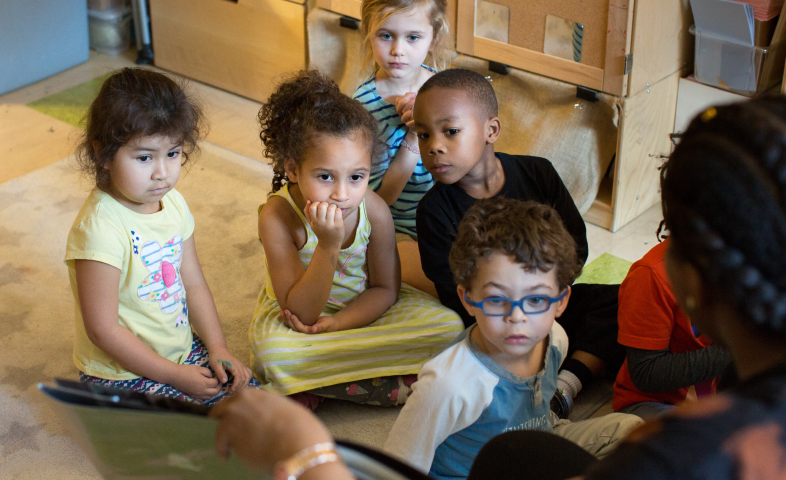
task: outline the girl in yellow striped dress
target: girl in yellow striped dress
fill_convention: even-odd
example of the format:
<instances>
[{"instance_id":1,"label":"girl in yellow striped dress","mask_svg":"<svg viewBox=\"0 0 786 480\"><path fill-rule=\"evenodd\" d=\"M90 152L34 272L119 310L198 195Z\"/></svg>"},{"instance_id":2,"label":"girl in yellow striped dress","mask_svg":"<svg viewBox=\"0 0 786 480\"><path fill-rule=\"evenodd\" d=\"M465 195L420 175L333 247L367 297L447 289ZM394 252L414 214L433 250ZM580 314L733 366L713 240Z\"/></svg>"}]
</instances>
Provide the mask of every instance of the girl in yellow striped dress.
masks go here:
<instances>
[{"instance_id":1,"label":"girl in yellow striped dress","mask_svg":"<svg viewBox=\"0 0 786 480\"><path fill-rule=\"evenodd\" d=\"M258 113L266 156L273 160L273 192L259 214L259 235L265 250L267 281L260 294L249 333L255 374L263 384L287 395L299 394L297 399L313 408L317 405L314 395L347 399L359 403L394 405L404 403L420 366L447 345L464 329L459 317L430 296L400 282L400 269L392 218L384 200L367 188L372 160L379 147L376 121L358 102L342 94L334 82L316 71L302 71L281 85Z\"/></svg>"}]
</instances>

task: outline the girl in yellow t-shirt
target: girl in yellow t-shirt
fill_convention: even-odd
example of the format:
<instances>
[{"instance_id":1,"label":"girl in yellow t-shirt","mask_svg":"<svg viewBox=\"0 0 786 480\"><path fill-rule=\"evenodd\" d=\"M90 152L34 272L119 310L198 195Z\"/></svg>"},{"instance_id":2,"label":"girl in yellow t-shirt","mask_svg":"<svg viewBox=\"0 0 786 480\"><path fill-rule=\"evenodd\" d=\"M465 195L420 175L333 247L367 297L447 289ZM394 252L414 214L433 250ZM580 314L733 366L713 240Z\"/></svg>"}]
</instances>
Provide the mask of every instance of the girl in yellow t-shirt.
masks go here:
<instances>
[{"instance_id":1,"label":"girl in yellow t-shirt","mask_svg":"<svg viewBox=\"0 0 786 480\"><path fill-rule=\"evenodd\" d=\"M95 177L96 184L70 230L65 258L76 304L76 331L73 358L82 380L209 404L246 386L252 377L250 370L228 351L215 306L198 260L193 236L194 220L183 197L174 188L181 171L205 129L201 109L175 82L161 74L147 70L126 68L107 78L87 115L85 132L77 154L82 170Z\"/></svg>"}]
</instances>

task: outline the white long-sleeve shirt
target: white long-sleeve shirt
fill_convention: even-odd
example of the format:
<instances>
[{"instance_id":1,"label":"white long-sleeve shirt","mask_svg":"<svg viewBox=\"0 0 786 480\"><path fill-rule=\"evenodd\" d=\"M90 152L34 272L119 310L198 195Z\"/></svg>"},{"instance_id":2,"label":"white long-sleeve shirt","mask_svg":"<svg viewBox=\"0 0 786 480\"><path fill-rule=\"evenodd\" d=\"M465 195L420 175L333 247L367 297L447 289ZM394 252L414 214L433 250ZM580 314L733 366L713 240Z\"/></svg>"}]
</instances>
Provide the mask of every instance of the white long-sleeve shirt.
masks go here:
<instances>
[{"instance_id":1,"label":"white long-sleeve shirt","mask_svg":"<svg viewBox=\"0 0 786 480\"><path fill-rule=\"evenodd\" d=\"M451 479L466 478L476 455L485 444L495 436L510 430L553 430L549 420L549 402L556 389L558 369L567 353L568 345L567 335L561 326L555 322L550 332L543 370L530 377L519 377L507 371L488 357L470 337L474 325L466 329L459 341L424 364L413 387L413 392L398 417L384 447L385 451L437 479Z\"/></svg>"}]
</instances>

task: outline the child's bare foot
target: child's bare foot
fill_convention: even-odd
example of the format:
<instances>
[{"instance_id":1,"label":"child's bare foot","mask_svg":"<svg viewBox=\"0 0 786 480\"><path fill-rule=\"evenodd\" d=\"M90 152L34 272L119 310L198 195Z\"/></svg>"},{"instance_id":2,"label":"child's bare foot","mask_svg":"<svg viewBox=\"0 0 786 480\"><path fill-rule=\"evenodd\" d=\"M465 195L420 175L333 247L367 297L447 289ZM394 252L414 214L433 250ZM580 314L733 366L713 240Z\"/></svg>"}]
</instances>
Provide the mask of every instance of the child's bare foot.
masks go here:
<instances>
[{"instance_id":1,"label":"child's bare foot","mask_svg":"<svg viewBox=\"0 0 786 480\"><path fill-rule=\"evenodd\" d=\"M321 397L308 392L300 392L295 394L289 395L289 398L299 403L307 408L311 411L315 411L319 404L320 404L324 401L324 397Z\"/></svg>"}]
</instances>

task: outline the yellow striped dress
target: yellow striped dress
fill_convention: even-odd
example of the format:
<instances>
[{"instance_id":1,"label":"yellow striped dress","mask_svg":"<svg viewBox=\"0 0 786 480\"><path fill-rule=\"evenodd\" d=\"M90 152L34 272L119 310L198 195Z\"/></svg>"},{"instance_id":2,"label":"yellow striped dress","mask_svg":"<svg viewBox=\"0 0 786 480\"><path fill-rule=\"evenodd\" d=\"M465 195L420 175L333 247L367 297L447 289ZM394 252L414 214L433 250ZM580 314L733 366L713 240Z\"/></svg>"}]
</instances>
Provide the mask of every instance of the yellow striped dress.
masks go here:
<instances>
[{"instance_id":1,"label":"yellow striped dress","mask_svg":"<svg viewBox=\"0 0 786 480\"><path fill-rule=\"evenodd\" d=\"M253 371L263 385L288 395L321 387L370 378L417 373L424 362L447 346L465 327L456 313L440 304L433 297L402 283L399 299L380 318L361 328L320 334L305 334L292 330L279 320L281 309L275 297L266 260L266 283L259 296L249 334L252 350ZM352 245L340 251L330 296L322 314L331 315L341 310L368 287L366 251L371 231L364 200L359 207L359 222ZM318 240L285 186L276 195L286 199L298 214L306 229L308 238L299 255L304 268L308 267Z\"/></svg>"}]
</instances>

